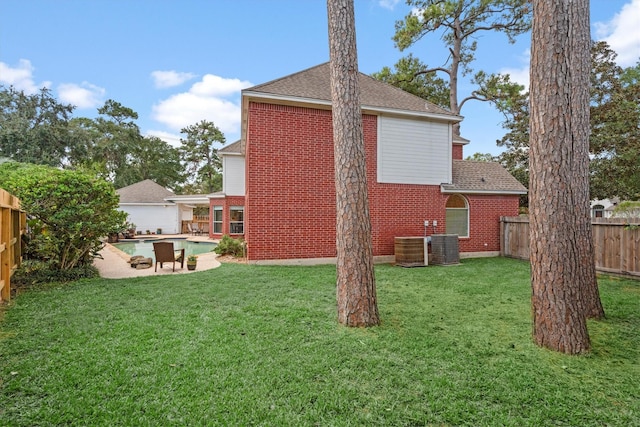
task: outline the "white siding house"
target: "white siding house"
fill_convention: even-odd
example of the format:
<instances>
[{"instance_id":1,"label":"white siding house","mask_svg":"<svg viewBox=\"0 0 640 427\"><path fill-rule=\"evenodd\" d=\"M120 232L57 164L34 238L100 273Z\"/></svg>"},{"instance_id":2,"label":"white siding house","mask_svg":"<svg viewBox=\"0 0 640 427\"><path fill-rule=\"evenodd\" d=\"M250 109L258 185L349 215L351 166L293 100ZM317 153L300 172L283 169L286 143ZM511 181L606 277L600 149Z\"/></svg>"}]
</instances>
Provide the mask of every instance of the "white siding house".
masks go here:
<instances>
[{"instance_id":1,"label":"white siding house","mask_svg":"<svg viewBox=\"0 0 640 427\"><path fill-rule=\"evenodd\" d=\"M218 151L222 160L223 180L223 188L222 193L228 196L245 196L245 179L246 174L245 163L245 157L241 154L241 141L238 141L223 148Z\"/></svg>"},{"instance_id":2,"label":"white siding house","mask_svg":"<svg viewBox=\"0 0 640 427\"><path fill-rule=\"evenodd\" d=\"M182 221L190 221L193 217L193 208L195 204L203 204L208 205L208 196L177 196L171 191L150 180L146 180L121 188L116 191L120 198L119 209L128 214L128 221L136 225L136 230L144 234L150 233L173 234L180 234L182 230Z\"/></svg>"}]
</instances>

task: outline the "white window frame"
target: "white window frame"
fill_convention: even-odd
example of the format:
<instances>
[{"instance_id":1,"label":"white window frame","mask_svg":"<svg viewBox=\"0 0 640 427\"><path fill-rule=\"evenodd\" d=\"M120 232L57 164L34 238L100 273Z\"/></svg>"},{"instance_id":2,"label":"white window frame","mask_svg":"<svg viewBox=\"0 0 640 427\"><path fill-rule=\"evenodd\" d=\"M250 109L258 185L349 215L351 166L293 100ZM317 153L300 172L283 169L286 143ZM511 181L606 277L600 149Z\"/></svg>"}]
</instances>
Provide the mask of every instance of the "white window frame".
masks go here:
<instances>
[{"instance_id":1,"label":"white window frame","mask_svg":"<svg viewBox=\"0 0 640 427\"><path fill-rule=\"evenodd\" d=\"M239 235L244 234L244 206L231 206L229 209L229 234ZM233 211L237 211L241 212L241 220L233 220Z\"/></svg>"},{"instance_id":2,"label":"white window frame","mask_svg":"<svg viewBox=\"0 0 640 427\"><path fill-rule=\"evenodd\" d=\"M212 219L213 233L216 234L222 234L223 230L223 206L214 206L213 209L213 215ZM217 215L218 211L220 214L220 218L221 219L217 220Z\"/></svg>"},{"instance_id":3,"label":"white window frame","mask_svg":"<svg viewBox=\"0 0 640 427\"><path fill-rule=\"evenodd\" d=\"M446 234L457 234L459 238L469 238L470 234L470 212L469 203L466 197L460 194L451 194L447 199L445 204L446 229ZM455 230L451 230L449 227L454 227L453 221L449 221L448 216L450 211L466 211L466 235L462 235ZM454 208L446 207L446 205L451 197L459 197L463 199L466 206L463 208Z\"/></svg>"}]
</instances>

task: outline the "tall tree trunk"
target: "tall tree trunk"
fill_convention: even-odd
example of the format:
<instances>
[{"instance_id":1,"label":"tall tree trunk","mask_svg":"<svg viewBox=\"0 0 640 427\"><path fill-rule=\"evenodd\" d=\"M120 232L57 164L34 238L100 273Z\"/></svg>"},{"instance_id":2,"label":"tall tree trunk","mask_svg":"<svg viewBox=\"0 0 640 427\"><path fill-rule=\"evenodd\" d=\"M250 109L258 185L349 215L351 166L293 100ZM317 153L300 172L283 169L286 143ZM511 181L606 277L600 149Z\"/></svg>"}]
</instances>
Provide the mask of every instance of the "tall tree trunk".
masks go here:
<instances>
[{"instance_id":1,"label":"tall tree trunk","mask_svg":"<svg viewBox=\"0 0 640 427\"><path fill-rule=\"evenodd\" d=\"M461 23L459 18L461 11L458 11L455 18L453 28L454 39L453 44L453 48L450 49L451 59L451 65L448 72L449 78L450 102L450 111L458 116L461 110L458 101L458 75L461 58L462 44L462 32ZM452 129L454 137L460 136L460 121L453 124ZM460 3L458 7L462 6Z\"/></svg>"},{"instance_id":2,"label":"tall tree trunk","mask_svg":"<svg viewBox=\"0 0 640 427\"><path fill-rule=\"evenodd\" d=\"M589 0L534 0L531 68L530 215L530 237L533 331L534 340L538 345L569 354L577 354L591 349L586 320L589 306L585 298L585 291L595 289L597 293L591 225L589 215L588 137L589 131L589 84L590 62Z\"/></svg>"},{"instance_id":3,"label":"tall tree trunk","mask_svg":"<svg viewBox=\"0 0 640 427\"><path fill-rule=\"evenodd\" d=\"M371 226L368 202L365 153L359 92L354 10L353 0L327 0L328 10L333 127L337 222L336 232L337 260L337 305L339 322L348 326L368 326L380 324L377 306L371 235Z\"/></svg>"}]
</instances>

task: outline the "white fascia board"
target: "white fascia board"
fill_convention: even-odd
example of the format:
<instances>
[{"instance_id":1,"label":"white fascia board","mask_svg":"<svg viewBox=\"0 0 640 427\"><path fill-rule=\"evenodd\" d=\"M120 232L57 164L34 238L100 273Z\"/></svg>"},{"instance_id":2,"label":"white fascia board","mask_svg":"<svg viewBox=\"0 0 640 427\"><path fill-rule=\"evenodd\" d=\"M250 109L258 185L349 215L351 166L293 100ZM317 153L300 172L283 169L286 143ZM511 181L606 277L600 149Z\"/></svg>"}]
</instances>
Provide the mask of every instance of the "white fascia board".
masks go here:
<instances>
[{"instance_id":1,"label":"white fascia board","mask_svg":"<svg viewBox=\"0 0 640 427\"><path fill-rule=\"evenodd\" d=\"M406 116L428 118L451 122L459 122L463 120L463 116L453 116L445 114L441 114L397 109L372 106L362 105L360 109L364 112L369 111L377 113L383 113ZM243 97L279 101L284 103L299 104L308 104L321 106L325 109L330 109L332 105L331 101L310 98L296 97L248 91L243 91Z\"/></svg>"},{"instance_id":2,"label":"white fascia board","mask_svg":"<svg viewBox=\"0 0 640 427\"><path fill-rule=\"evenodd\" d=\"M204 196L200 197L182 198L170 198L164 199L169 202L176 203L176 204L193 203L207 203L208 201L208 197Z\"/></svg>"},{"instance_id":3,"label":"white fascia board","mask_svg":"<svg viewBox=\"0 0 640 427\"><path fill-rule=\"evenodd\" d=\"M463 116L452 116L444 114L431 113L427 112L419 112L411 110L403 110L387 108L366 106L363 104L362 109L363 112L368 111L373 111L371 112L400 116L419 117L433 119L440 121L453 122L451 123L460 122L463 120Z\"/></svg>"}]
</instances>

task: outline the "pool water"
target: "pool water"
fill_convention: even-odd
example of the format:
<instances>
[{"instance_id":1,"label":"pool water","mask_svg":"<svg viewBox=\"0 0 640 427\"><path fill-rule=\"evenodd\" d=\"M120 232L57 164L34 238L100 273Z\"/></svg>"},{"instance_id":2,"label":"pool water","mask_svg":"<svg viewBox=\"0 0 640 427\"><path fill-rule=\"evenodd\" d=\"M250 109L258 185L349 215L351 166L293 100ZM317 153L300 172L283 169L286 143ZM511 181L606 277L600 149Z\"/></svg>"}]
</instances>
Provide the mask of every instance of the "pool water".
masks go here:
<instances>
[{"instance_id":1,"label":"pool water","mask_svg":"<svg viewBox=\"0 0 640 427\"><path fill-rule=\"evenodd\" d=\"M185 257L194 254L196 255L211 252L218 245L213 242L207 242L189 241L185 239L153 239L151 240L140 240L129 242L125 242L113 243L112 245L118 249L132 256L135 255L140 255L151 258L155 260L153 249L153 242L163 241L164 242L173 242L175 250L185 248Z\"/></svg>"}]
</instances>

